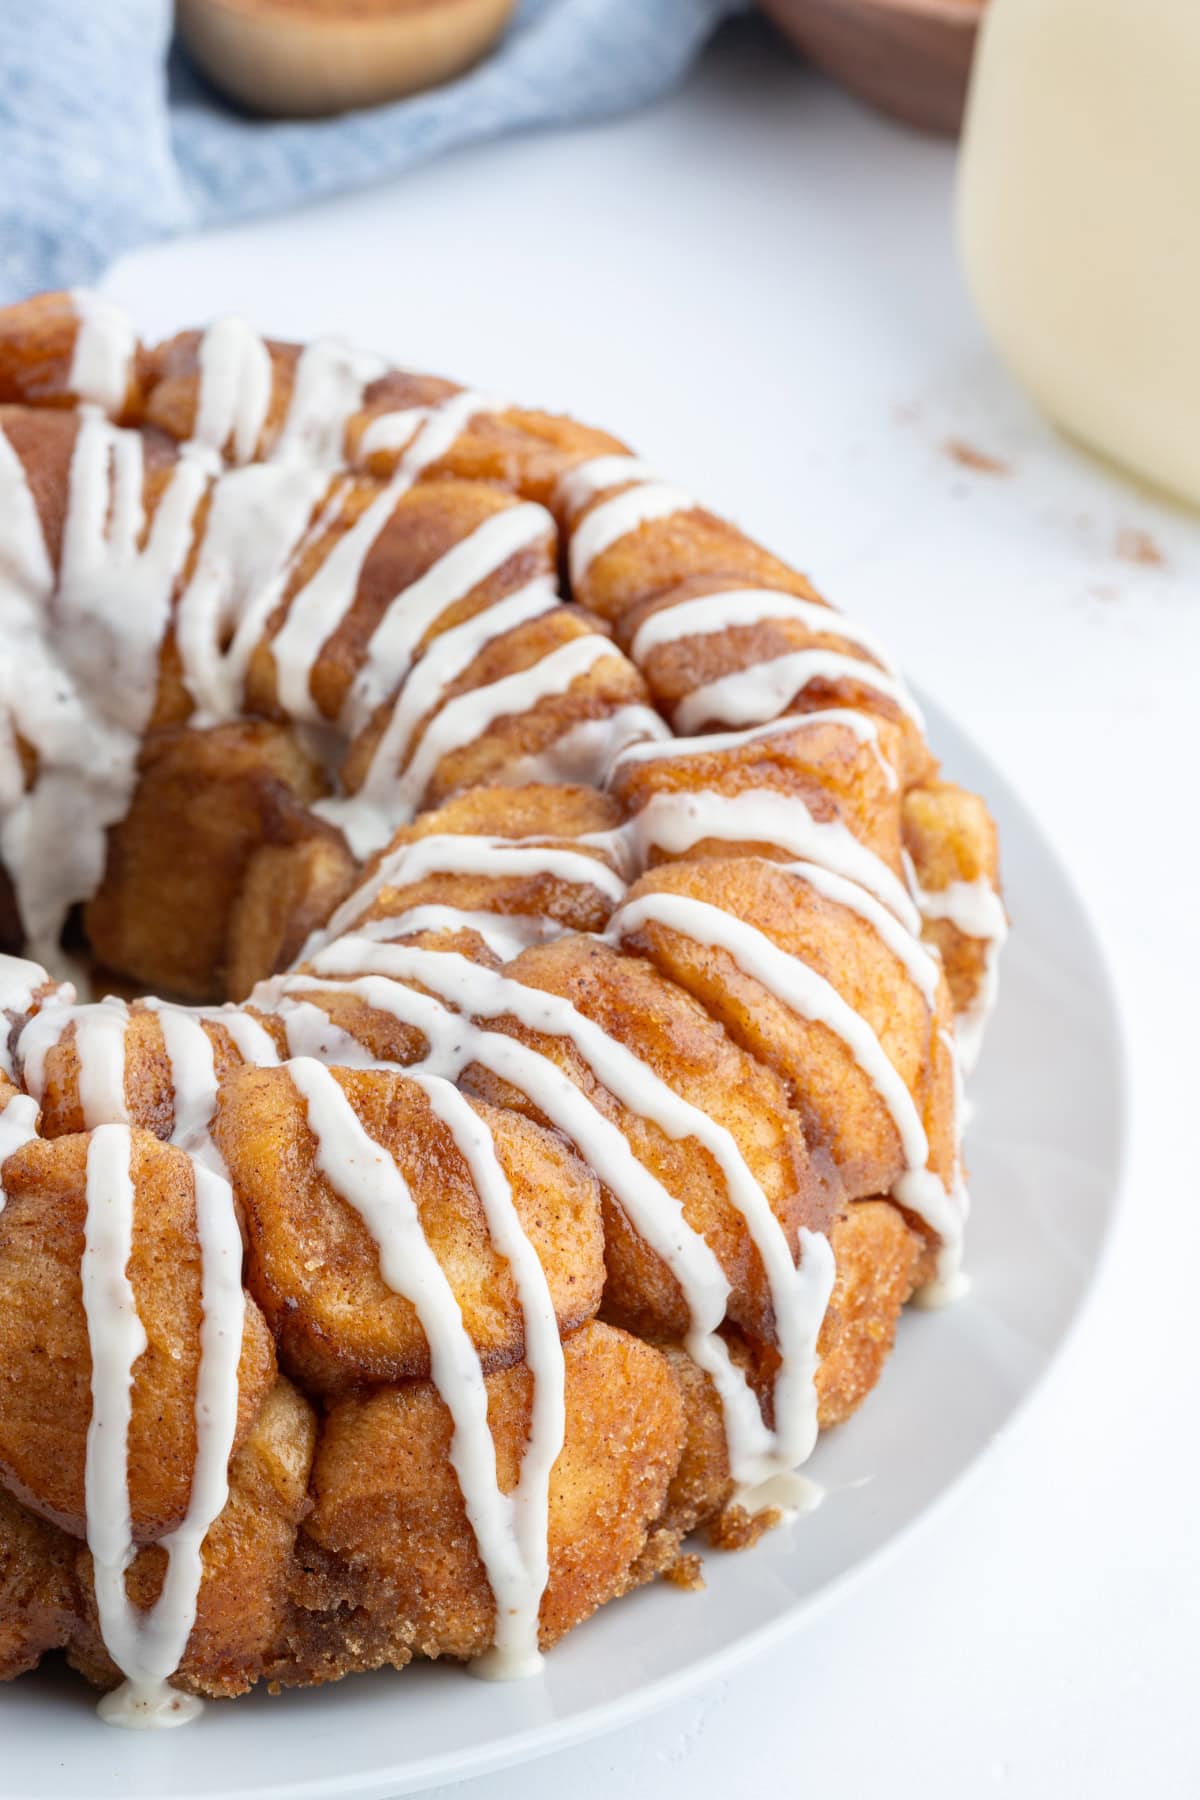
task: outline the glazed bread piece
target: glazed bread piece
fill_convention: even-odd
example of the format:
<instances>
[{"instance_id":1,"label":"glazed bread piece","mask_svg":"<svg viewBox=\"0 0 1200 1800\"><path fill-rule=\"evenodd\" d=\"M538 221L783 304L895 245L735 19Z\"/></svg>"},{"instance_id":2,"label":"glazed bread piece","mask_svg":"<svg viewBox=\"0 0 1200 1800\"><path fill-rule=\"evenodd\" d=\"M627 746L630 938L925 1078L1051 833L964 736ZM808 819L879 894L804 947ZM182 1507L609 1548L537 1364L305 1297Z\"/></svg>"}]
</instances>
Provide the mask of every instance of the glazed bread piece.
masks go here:
<instances>
[{"instance_id":1,"label":"glazed bread piece","mask_svg":"<svg viewBox=\"0 0 1200 1800\"><path fill-rule=\"evenodd\" d=\"M721 1546L749 1544L771 1516L759 1484L794 1468L876 1383L905 1301L917 1287L953 1290L963 1215L956 1038L986 1011L1003 924L993 829L983 803L940 778L911 695L881 646L780 559L637 461L617 438L325 341L300 350L228 320L149 349L102 303L81 294L0 313L0 476L5 594L28 649L0 748L0 931L75 977L99 960L97 1001L20 958L1 959L0 1282L11 1288L12 1378L0 1387L0 1648L13 1672L57 1646L112 1697L111 1712L171 1715L196 1695L319 1681L424 1655L481 1656L518 1671L596 1606L677 1563L682 1532L702 1525ZM89 1474L80 1457L93 1403L127 1451ZM63 1351L49 1375L29 1360L46 1310ZM236 1604L243 1555L256 1604ZM134 1529L120 1540L123 1482Z\"/></svg>"},{"instance_id":2,"label":"glazed bread piece","mask_svg":"<svg viewBox=\"0 0 1200 1800\"><path fill-rule=\"evenodd\" d=\"M285 1070L246 1070L223 1086L215 1134L246 1222L250 1290L260 1297L286 1369L310 1391L325 1395L366 1383L429 1375L430 1351L415 1304L390 1286L367 1224L321 1172L302 1096ZM336 1080L369 1140L394 1158L412 1196L422 1234L450 1281L463 1323L486 1371L515 1363L525 1351L518 1287L489 1234L487 1216L467 1160L426 1090L390 1070L339 1071ZM561 1141L515 1115L474 1103L479 1125L490 1136L519 1220L545 1270L560 1333L579 1327L599 1306L604 1267L597 1182Z\"/></svg>"}]
</instances>

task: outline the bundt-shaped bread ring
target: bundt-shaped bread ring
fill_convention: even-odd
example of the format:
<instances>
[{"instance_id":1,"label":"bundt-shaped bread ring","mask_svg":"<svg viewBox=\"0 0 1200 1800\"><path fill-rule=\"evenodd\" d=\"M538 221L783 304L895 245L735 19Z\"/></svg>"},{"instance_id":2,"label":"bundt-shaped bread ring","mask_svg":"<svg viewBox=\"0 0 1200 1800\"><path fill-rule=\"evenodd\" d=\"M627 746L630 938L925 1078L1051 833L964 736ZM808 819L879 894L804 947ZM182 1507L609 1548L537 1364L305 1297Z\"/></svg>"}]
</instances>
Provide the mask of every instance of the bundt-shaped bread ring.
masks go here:
<instances>
[{"instance_id":1,"label":"bundt-shaped bread ring","mask_svg":"<svg viewBox=\"0 0 1200 1800\"><path fill-rule=\"evenodd\" d=\"M236 319L149 348L105 301L51 294L0 313L0 1034L0 1679L59 1649L100 1688L106 1718L174 1723L213 1698L443 1655L513 1675L602 1604L680 1563L686 1532L737 1548L775 1519L791 1473L876 1383L906 1300L955 1290L963 1231L960 1084L992 997L1003 929L995 832L983 801L940 778L916 703L878 642L828 606L804 578L600 433L323 340L305 349L263 340Z\"/></svg>"}]
</instances>

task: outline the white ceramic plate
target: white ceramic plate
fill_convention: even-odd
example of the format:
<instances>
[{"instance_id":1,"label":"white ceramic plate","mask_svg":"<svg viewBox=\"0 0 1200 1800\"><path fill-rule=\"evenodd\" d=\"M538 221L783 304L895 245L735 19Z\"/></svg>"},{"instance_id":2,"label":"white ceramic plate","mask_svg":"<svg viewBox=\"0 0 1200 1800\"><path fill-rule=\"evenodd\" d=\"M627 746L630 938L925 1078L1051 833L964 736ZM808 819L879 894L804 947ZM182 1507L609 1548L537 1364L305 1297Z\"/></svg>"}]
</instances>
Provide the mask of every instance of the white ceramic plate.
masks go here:
<instances>
[{"instance_id":1,"label":"white ceramic plate","mask_svg":"<svg viewBox=\"0 0 1200 1800\"><path fill-rule=\"evenodd\" d=\"M971 1090L974 1110L967 1141L974 1203L968 1241L971 1295L952 1311L908 1315L880 1388L856 1419L821 1442L809 1470L829 1491L822 1508L742 1555L706 1557L707 1590L696 1596L659 1584L605 1610L550 1655L544 1679L495 1687L469 1679L458 1667L424 1666L352 1679L328 1689L214 1705L186 1731L132 1735L100 1725L82 1681L47 1672L0 1690L0 1791L11 1800L380 1800L531 1757L653 1709L803 1621L932 1509L1009 1423L1060 1349L1094 1274L1118 1196L1125 1103L1119 1020L1099 948L1075 892L1041 832L992 767L955 728L934 713L931 734L953 775L986 794L999 820L1013 932L1004 957L1000 1004Z\"/></svg>"}]
</instances>

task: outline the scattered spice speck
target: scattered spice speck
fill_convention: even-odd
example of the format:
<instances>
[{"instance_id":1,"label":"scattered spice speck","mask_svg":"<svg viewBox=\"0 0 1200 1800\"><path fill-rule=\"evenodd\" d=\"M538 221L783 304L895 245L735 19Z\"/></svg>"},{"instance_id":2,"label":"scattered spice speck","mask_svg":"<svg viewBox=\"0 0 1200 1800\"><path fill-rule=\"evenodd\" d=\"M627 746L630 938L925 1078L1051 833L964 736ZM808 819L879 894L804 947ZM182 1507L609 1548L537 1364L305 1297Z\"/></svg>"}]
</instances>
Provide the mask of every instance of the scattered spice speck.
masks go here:
<instances>
[{"instance_id":1,"label":"scattered spice speck","mask_svg":"<svg viewBox=\"0 0 1200 1800\"><path fill-rule=\"evenodd\" d=\"M1147 567L1164 567L1167 559L1158 545L1148 532L1139 528L1125 527L1118 531L1116 539L1116 554L1124 561Z\"/></svg>"},{"instance_id":2,"label":"scattered spice speck","mask_svg":"<svg viewBox=\"0 0 1200 1800\"><path fill-rule=\"evenodd\" d=\"M1008 464L962 439L952 438L945 441L943 447L945 454L960 466L978 473L993 475L1008 475L1011 471Z\"/></svg>"}]
</instances>

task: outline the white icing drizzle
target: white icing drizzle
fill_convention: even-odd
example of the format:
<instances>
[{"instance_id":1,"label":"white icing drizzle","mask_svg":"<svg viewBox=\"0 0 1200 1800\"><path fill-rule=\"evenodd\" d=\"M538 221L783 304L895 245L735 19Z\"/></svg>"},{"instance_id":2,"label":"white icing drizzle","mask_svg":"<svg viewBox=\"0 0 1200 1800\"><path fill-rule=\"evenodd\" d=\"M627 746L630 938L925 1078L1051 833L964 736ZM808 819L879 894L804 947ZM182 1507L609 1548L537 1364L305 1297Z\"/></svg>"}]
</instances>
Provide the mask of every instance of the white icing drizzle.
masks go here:
<instances>
[{"instance_id":1,"label":"white icing drizzle","mask_svg":"<svg viewBox=\"0 0 1200 1800\"><path fill-rule=\"evenodd\" d=\"M361 922L356 929L356 935L377 941L393 942L422 932L473 930L501 960L509 960L525 948L565 935L569 929L544 914L501 913L462 909L447 905L428 904L415 906L398 914Z\"/></svg>"},{"instance_id":2,"label":"white icing drizzle","mask_svg":"<svg viewBox=\"0 0 1200 1800\"><path fill-rule=\"evenodd\" d=\"M290 718L316 723L322 718L311 690L311 674L322 647L331 638L352 607L366 560L402 497L425 470L447 452L471 418L491 404L475 393L459 392L429 411L422 427L398 463L397 470L350 529L339 537L310 579L291 598L285 620L272 642L279 700Z\"/></svg>"},{"instance_id":3,"label":"white icing drizzle","mask_svg":"<svg viewBox=\"0 0 1200 1800\"><path fill-rule=\"evenodd\" d=\"M357 1211L377 1244L384 1281L413 1305L429 1346L432 1379L454 1422L450 1456L496 1605L494 1652L513 1674L538 1667L538 1609L547 1577L548 1476L562 1446L564 1429L564 1362L552 1300L541 1264L522 1228L489 1133L464 1097L447 1081L435 1076L416 1077L437 1117L447 1126L469 1169L496 1247L509 1263L524 1317L526 1359L534 1379L533 1413L517 1486L511 1495L500 1492L483 1370L449 1282L426 1238L409 1188L393 1157L367 1134L345 1094L330 1072L320 1062L301 1057L286 1066L307 1107L308 1121L316 1140L315 1162L337 1194Z\"/></svg>"},{"instance_id":4,"label":"white icing drizzle","mask_svg":"<svg viewBox=\"0 0 1200 1800\"><path fill-rule=\"evenodd\" d=\"M864 845L841 820L817 821L800 796L766 789L752 789L729 795L710 790L653 793L628 824L644 861L649 850L661 849L676 857L708 838L733 842L770 844L846 877L874 895L914 934L919 930L920 916L903 883L877 854Z\"/></svg>"},{"instance_id":5,"label":"white icing drizzle","mask_svg":"<svg viewBox=\"0 0 1200 1800\"><path fill-rule=\"evenodd\" d=\"M5 522L5 544L0 566L0 635L5 647L0 670L0 854L12 880L27 935L40 960L53 967L58 960L58 932L70 902L95 886L102 865L103 828L96 825L93 808L110 810L114 801L105 781L105 764L114 746L64 667L51 616L54 577L25 468L0 430L0 512ZM18 736L37 753L37 769L28 787L18 745Z\"/></svg>"},{"instance_id":6,"label":"white icing drizzle","mask_svg":"<svg viewBox=\"0 0 1200 1800\"><path fill-rule=\"evenodd\" d=\"M771 1477L750 1487L736 1489L730 1504L741 1506L751 1516L764 1511L778 1512L781 1523L787 1524L818 1509L825 1498L825 1489L813 1480L796 1472L785 1472Z\"/></svg>"},{"instance_id":7,"label":"white icing drizzle","mask_svg":"<svg viewBox=\"0 0 1200 1800\"><path fill-rule=\"evenodd\" d=\"M49 981L47 971L38 963L21 957L0 954L0 1015L27 1015L33 1011L35 993ZM11 1080L15 1079L15 1067L9 1044L10 1034L0 1018L0 1071ZM59 996L69 1001L73 996L73 990L61 991Z\"/></svg>"},{"instance_id":8,"label":"white icing drizzle","mask_svg":"<svg viewBox=\"0 0 1200 1800\"><path fill-rule=\"evenodd\" d=\"M923 719L911 695L897 680L863 659L828 650L808 649L761 661L719 677L693 690L677 704L672 718L677 729L684 734L701 729L709 720L737 726L772 719L812 682L852 680L890 700L923 731Z\"/></svg>"},{"instance_id":9,"label":"white icing drizzle","mask_svg":"<svg viewBox=\"0 0 1200 1800\"><path fill-rule=\"evenodd\" d=\"M319 1006L286 996L276 1009L284 1025L289 1058L309 1058L338 1067L363 1068L377 1066L369 1050L350 1034L334 1024Z\"/></svg>"},{"instance_id":10,"label":"white icing drizzle","mask_svg":"<svg viewBox=\"0 0 1200 1800\"><path fill-rule=\"evenodd\" d=\"M380 702L392 694L407 674L422 639L444 613L495 574L515 555L543 541L554 544L554 520L542 506L523 502L490 515L436 561L389 604L369 642L364 663L357 675L339 722L348 735L362 728ZM545 608L552 602L545 583L538 592Z\"/></svg>"},{"instance_id":11,"label":"white icing drizzle","mask_svg":"<svg viewBox=\"0 0 1200 1800\"><path fill-rule=\"evenodd\" d=\"M199 1016L207 1017L226 1031L236 1051L247 1064L262 1067L274 1066L279 1060L274 1041L266 1027L253 1017L236 1006L232 1005L220 1008L197 1009Z\"/></svg>"},{"instance_id":12,"label":"white icing drizzle","mask_svg":"<svg viewBox=\"0 0 1200 1800\"><path fill-rule=\"evenodd\" d=\"M125 1045L129 1014L127 1005L119 998L109 997L101 1002L71 1009L75 1028L74 1046L78 1063L78 1093L85 1129L111 1123L128 1124L129 1116L125 1087L126 1062ZM32 1089L41 1097L40 1085Z\"/></svg>"},{"instance_id":13,"label":"white icing drizzle","mask_svg":"<svg viewBox=\"0 0 1200 1800\"><path fill-rule=\"evenodd\" d=\"M648 523L695 509L696 503L692 496L678 487L655 481L640 481L607 500L603 500L584 516L571 535L568 561L572 586L577 591L595 559L619 541Z\"/></svg>"},{"instance_id":14,"label":"white icing drizzle","mask_svg":"<svg viewBox=\"0 0 1200 1800\"><path fill-rule=\"evenodd\" d=\"M711 904L680 894L658 892L636 897L623 907L610 929L618 941L649 921L729 954L741 970L758 981L802 1018L823 1025L841 1040L882 1101L896 1129L906 1167L891 1191L898 1200L923 1219L940 1238L939 1276L946 1280L958 1269L964 1212L958 1193L950 1191L928 1167L929 1142L915 1102L870 1025L821 974L774 943L759 929Z\"/></svg>"},{"instance_id":15,"label":"white icing drizzle","mask_svg":"<svg viewBox=\"0 0 1200 1800\"><path fill-rule=\"evenodd\" d=\"M312 517L331 481L325 467L272 460L226 471L215 487L191 577L179 599L174 626L183 679L195 709L190 723L205 727L236 715L240 706L248 663L285 585L288 572L307 541Z\"/></svg>"},{"instance_id":16,"label":"white icing drizzle","mask_svg":"<svg viewBox=\"0 0 1200 1800\"><path fill-rule=\"evenodd\" d=\"M848 729L863 743L878 742L878 722L872 715L851 709L829 708L816 712L782 716L742 730L677 738L668 729L658 741L634 744L623 750L613 764L639 762L721 753L793 731L833 724Z\"/></svg>"},{"instance_id":17,"label":"white icing drizzle","mask_svg":"<svg viewBox=\"0 0 1200 1800\"><path fill-rule=\"evenodd\" d=\"M239 1360L246 1312L241 1276L242 1245L229 1185L211 1170L193 1162L196 1224L202 1258L200 1351L195 1400L196 1455L187 1510L181 1525L158 1541L168 1560L159 1600L145 1613L129 1602L124 1579L135 1554L127 1470L134 1366L148 1345L126 1269L132 1253L135 1193L131 1172L132 1140L128 1126L106 1123L91 1133L87 1159L87 1206L82 1282L92 1364L92 1413L88 1431L85 1470L87 1532L102 1638L126 1682L100 1703L100 1715L109 1723L137 1727L181 1724L200 1710L200 1702L171 1690L167 1683L182 1661L195 1618L203 1571L202 1544L228 1499L228 1466L236 1434Z\"/></svg>"},{"instance_id":18,"label":"white icing drizzle","mask_svg":"<svg viewBox=\"0 0 1200 1800\"><path fill-rule=\"evenodd\" d=\"M369 850L386 841L391 832L414 817L441 760L486 735L500 718L524 715L543 700L564 694L576 680L605 658L622 658L610 639L596 632L565 642L527 668L448 699L430 721L408 763L400 770L386 760L390 750L385 733L359 794L343 804L337 816L352 844Z\"/></svg>"},{"instance_id":19,"label":"white icing drizzle","mask_svg":"<svg viewBox=\"0 0 1200 1800\"><path fill-rule=\"evenodd\" d=\"M969 1074L977 1062L986 1026L994 1007L998 986L999 955L1008 934L1008 922L1003 903L991 881L984 874L971 881L957 880L940 889L928 890L919 884L911 859L905 852L906 866L922 917L928 920L947 920L965 936L982 942L985 946L984 963L977 987L967 1010L956 1016L956 1037L963 1070Z\"/></svg>"},{"instance_id":20,"label":"white icing drizzle","mask_svg":"<svg viewBox=\"0 0 1200 1800\"><path fill-rule=\"evenodd\" d=\"M535 1672L541 1663L538 1641L539 1606L548 1578L549 1480L565 1439L565 1362L554 1305L544 1268L522 1225L489 1129L457 1088L444 1078L414 1073L411 1078L423 1089L435 1114L449 1130L470 1171L494 1247L506 1261L518 1295L523 1324L523 1357L534 1382L530 1424L515 1491L508 1498L509 1526L521 1563L515 1590L493 1587L497 1611L493 1645L472 1667L476 1673L491 1679L518 1678Z\"/></svg>"},{"instance_id":21,"label":"white icing drizzle","mask_svg":"<svg viewBox=\"0 0 1200 1800\"><path fill-rule=\"evenodd\" d=\"M137 346L137 336L131 322L121 310L92 290L74 289L71 298L78 322L68 378L68 389L80 402L93 405L110 415L119 415L124 405Z\"/></svg>"},{"instance_id":22,"label":"white icing drizzle","mask_svg":"<svg viewBox=\"0 0 1200 1800\"><path fill-rule=\"evenodd\" d=\"M345 464L345 428L351 416L361 407L366 387L387 372L387 364L377 355L349 346L334 338L316 340L302 351L295 370L288 413L272 454L273 462L315 465L330 471Z\"/></svg>"},{"instance_id":23,"label":"white icing drizzle","mask_svg":"<svg viewBox=\"0 0 1200 1800\"><path fill-rule=\"evenodd\" d=\"M828 899L846 908L870 925L900 963L928 1006L935 1007L941 975L940 962L911 930L905 928L894 915L860 884L811 862L799 861L781 866L787 875L798 879Z\"/></svg>"},{"instance_id":24,"label":"white icing drizzle","mask_svg":"<svg viewBox=\"0 0 1200 1800\"><path fill-rule=\"evenodd\" d=\"M405 811L397 792L397 771L403 767L419 723L440 704L447 689L467 668L488 642L542 615L560 602L550 578L539 578L436 637L401 689L389 720L375 748L362 788L352 797L319 802L314 810L341 826L357 855L364 858L385 841L403 820L392 814Z\"/></svg>"},{"instance_id":25,"label":"white icing drizzle","mask_svg":"<svg viewBox=\"0 0 1200 1800\"><path fill-rule=\"evenodd\" d=\"M739 588L684 599L650 614L636 632L629 653L640 667L655 648L689 637L702 637L763 622L793 621L815 635L830 636L858 646L887 673L896 673L883 645L873 633L819 601L771 589Z\"/></svg>"},{"instance_id":26,"label":"white icing drizzle","mask_svg":"<svg viewBox=\"0 0 1200 1800\"><path fill-rule=\"evenodd\" d=\"M211 1140L210 1129L217 1103L218 1087L213 1044L202 1022L201 1016L185 1008L148 999L141 1004L156 1014L170 1067L173 1096L174 1118L170 1141L224 1171L219 1156Z\"/></svg>"},{"instance_id":27,"label":"white icing drizzle","mask_svg":"<svg viewBox=\"0 0 1200 1800\"><path fill-rule=\"evenodd\" d=\"M623 898L627 884L608 863L583 851L535 841L463 834L431 834L404 844L382 858L370 878L353 891L334 913L324 928L311 937L299 960L307 960L318 946L326 944L357 924L384 890L413 884L433 874L461 874L533 876L545 874L568 883L590 886L614 902Z\"/></svg>"},{"instance_id":28,"label":"white icing drizzle","mask_svg":"<svg viewBox=\"0 0 1200 1800\"><path fill-rule=\"evenodd\" d=\"M377 415L368 422L359 440L357 461L364 462L374 455L406 449L428 416L428 407L418 407L391 411Z\"/></svg>"},{"instance_id":29,"label":"white icing drizzle","mask_svg":"<svg viewBox=\"0 0 1200 1800\"><path fill-rule=\"evenodd\" d=\"M231 317L214 322L202 336L198 352L200 383L193 440L221 455L230 445L235 462L245 465L255 456L266 422L272 393L273 372L269 352L261 337L239 318Z\"/></svg>"},{"instance_id":30,"label":"white icing drizzle","mask_svg":"<svg viewBox=\"0 0 1200 1800\"><path fill-rule=\"evenodd\" d=\"M3 1184L3 1170L8 1158L27 1143L36 1139L39 1109L36 1100L30 1095L19 1093L10 1096L0 1109L0 1213L4 1210L7 1198Z\"/></svg>"},{"instance_id":31,"label":"white icing drizzle","mask_svg":"<svg viewBox=\"0 0 1200 1800\"><path fill-rule=\"evenodd\" d=\"M602 786L615 763L632 747L648 743L658 746L670 738L669 730L654 709L642 703L632 703L604 716L579 722L555 741L548 750L519 758L506 769L506 779L512 783L560 783Z\"/></svg>"},{"instance_id":32,"label":"white icing drizzle","mask_svg":"<svg viewBox=\"0 0 1200 1800\"><path fill-rule=\"evenodd\" d=\"M635 483L650 483L659 479L646 463L628 453L612 453L598 456L575 465L560 478L557 487L557 497L570 514L580 512L591 500L610 489Z\"/></svg>"},{"instance_id":33,"label":"white icing drizzle","mask_svg":"<svg viewBox=\"0 0 1200 1800\"><path fill-rule=\"evenodd\" d=\"M610 779L622 764L720 753L736 750L774 736L832 725L849 730L873 755L889 791L898 792L899 779L880 742L877 719L870 714L847 708L830 707L807 713L783 715L758 725L741 730L690 737L675 737L665 728L656 741L632 744L618 753L609 771Z\"/></svg>"},{"instance_id":34,"label":"white icing drizzle","mask_svg":"<svg viewBox=\"0 0 1200 1800\"><path fill-rule=\"evenodd\" d=\"M385 842L395 829L414 817L441 760L482 737L502 718L527 714L542 701L565 693L577 679L605 658L623 660L617 647L604 634L590 633L562 644L526 668L451 698L433 715L408 762L400 766L419 718L427 709L428 691L424 682L410 695L402 693L389 725L379 740L361 789L349 799L327 804L320 810L340 824L356 853L364 857ZM546 767L555 766L554 746L538 759ZM564 754L577 757L580 746L576 738Z\"/></svg>"}]
</instances>

